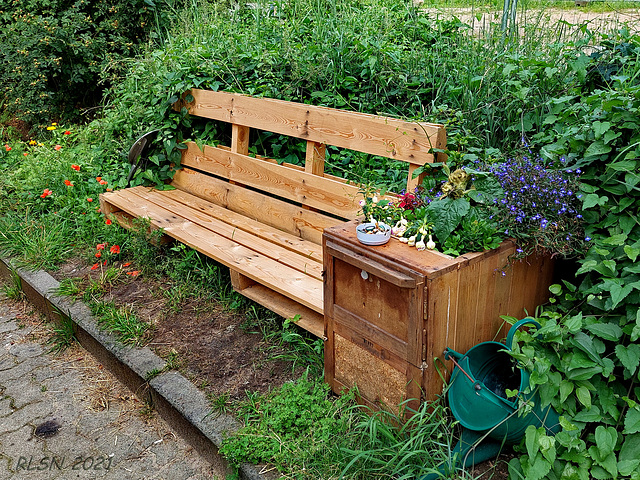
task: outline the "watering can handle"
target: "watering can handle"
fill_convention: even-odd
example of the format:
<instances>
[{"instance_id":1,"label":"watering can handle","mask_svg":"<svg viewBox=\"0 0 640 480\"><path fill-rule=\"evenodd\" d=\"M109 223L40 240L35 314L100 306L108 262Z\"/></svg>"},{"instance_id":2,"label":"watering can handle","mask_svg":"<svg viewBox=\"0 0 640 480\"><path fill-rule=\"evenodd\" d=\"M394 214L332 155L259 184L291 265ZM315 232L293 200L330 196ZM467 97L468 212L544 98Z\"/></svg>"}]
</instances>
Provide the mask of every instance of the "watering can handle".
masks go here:
<instances>
[{"instance_id":1,"label":"watering can handle","mask_svg":"<svg viewBox=\"0 0 640 480\"><path fill-rule=\"evenodd\" d=\"M510 329L507 336L506 340L506 344L507 348L512 349L513 343L513 339L516 332L520 327L524 325L529 324L536 326L537 329L541 328L541 325L536 321L531 318L527 317L516 322Z\"/></svg>"}]
</instances>

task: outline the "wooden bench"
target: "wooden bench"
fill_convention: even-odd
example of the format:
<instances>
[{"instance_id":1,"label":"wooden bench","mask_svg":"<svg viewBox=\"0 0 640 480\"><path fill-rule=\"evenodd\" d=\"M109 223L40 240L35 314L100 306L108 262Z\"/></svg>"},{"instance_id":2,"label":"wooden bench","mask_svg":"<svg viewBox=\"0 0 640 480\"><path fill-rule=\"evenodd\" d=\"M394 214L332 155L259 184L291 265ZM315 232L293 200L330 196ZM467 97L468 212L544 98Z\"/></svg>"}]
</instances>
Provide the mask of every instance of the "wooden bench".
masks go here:
<instances>
[{"instance_id":1,"label":"wooden bench","mask_svg":"<svg viewBox=\"0 0 640 480\"><path fill-rule=\"evenodd\" d=\"M202 150L192 141L183 149L181 165L171 183L175 190L159 190L141 186L105 193L100 196L101 212L129 228L133 218L149 218L152 228L162 228L164 233L229 267L233 289L284 317L300 316L299 325L318 336L324 336L322 233L324 229L356 218L359 210L359 187L324 172L327 145L339 147L409 163L407 192L421 181L412 174L420 166L433 161L447 143L443 125L409 122L397 119L284 101L194 89L184 95L175 109L187 108L190 115L231 123L231 146L205 146ZM306 140L305 167L249 156L250 128Z\"/></svg>"}]
</instances>

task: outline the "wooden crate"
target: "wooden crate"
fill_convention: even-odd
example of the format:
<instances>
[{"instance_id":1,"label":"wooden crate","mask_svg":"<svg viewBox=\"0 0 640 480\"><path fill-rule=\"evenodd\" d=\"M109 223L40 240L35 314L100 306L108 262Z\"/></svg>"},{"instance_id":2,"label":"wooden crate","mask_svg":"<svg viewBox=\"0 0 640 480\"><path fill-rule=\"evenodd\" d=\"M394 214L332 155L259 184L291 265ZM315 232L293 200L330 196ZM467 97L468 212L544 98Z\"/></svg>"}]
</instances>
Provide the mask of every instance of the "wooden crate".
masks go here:
<instances>
[{"instance_id":1,"label":"wooden crate","mask_svg":"<svg viewBox=\"0 0 640 480\"><path fill-rule=\"evenodd\" d=\"M371 247L360 244L356 238L354 221L324 230L323 242L325 277L325 378L335 392L357 385L362 400L372 406L382 403L392 406L406 399L432 399L442 391L442 381L436 369L436 358L441 357L446 346L463 353L479 342L503 338L508 328L499 315L523 316L548 300L548 287L552 282L553 262L550 258L534 256L508 264L509 257L516 251L513 242L507 241L495 250L465 254L455 259L435 251L419 251L393 239L386 245Z\"/></svg>"}]
</instances>

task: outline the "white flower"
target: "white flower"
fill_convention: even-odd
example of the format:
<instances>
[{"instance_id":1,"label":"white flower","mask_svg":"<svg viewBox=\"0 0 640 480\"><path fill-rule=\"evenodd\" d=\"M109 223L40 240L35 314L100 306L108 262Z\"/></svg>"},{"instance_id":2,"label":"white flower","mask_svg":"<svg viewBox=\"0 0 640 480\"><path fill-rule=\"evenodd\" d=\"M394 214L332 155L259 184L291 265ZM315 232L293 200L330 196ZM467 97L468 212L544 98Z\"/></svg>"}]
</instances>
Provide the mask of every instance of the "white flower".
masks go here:
<instances>
[{"instance_id":1,"label":"white flower","mask_svg":"<svg viewBox=\"0 0 640 480\"><path fill-rule=\"evenodd\" d=\"M429 239L426 245L426 248L430 250L432 250L436 248L436 243L433 241L432 236L433 235L429 235Z\"/></svg>"},{"instance_id":2,"label":"white flower","mask_svg":"<svg viewBox=\"0 0 640 480\"><path fill-rule=\"evenodd\" d=\"M378 203L378 197L374 195L372 198L372 202L374 203Z\"/></svg>"},{"instance_id":3,"label":"white flower","mask_svg":"<svg viewBox=\"0 0 640 480\"><path fill-rule=\"evenodd\" d=\"M421 240L415 243L415 247L419 250L421 251L425 249L426 247L424 240L421 239Z\"/></svg>"},{"instance_id":4,"label":"white flower","mask_svg":"<svg viewBox=\"0 0 640 480\"><path fill-rule=\"evenodd\" d=\"M407 242L409 246L414 246L416 242L416 236L414 235L410 237L409 236L408 242Z\"/></svg>"},{"instance_id":5,"label":"white flower","mask_svg":"<svg viewBox=\"0 0 640 480\"><path fill-rule=\"evenodd\" d=\"M366 201L364 200L360 200L359 203L360 206L363 207L366 205Z\"/></svg>"}]
</instances>

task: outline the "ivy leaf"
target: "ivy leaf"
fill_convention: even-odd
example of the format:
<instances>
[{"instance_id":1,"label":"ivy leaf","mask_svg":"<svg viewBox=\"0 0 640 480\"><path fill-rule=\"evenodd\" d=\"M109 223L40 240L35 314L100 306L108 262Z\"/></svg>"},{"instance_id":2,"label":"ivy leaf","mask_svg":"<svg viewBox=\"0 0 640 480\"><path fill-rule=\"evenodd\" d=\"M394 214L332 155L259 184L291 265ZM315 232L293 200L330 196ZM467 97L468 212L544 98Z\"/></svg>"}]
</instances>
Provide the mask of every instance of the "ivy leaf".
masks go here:
<instances>
[{"instance_id":1,"label":"ivy leaf","mask_svg":"<svg viewBox=\"0 0 640 480\"><path fill-rule=\"evenodd\" d=\"M630 375L634 374L640 364L640 345L636 344L630 344L627 346L622 345L618 344L620 345L616 345L615 350L616 355L624 367L629 371Z\"/></svg>"},{"instance_id":2,"label":"ivy leaf","mask_svg":"<svg viewBox=\"0 0 640 480\"><path fill-rule=\"evenodd\" d=\"M635 434L640 432L640 406L637 406L628 410L625 416L623 434Z\"/></svg>"},{"instance_id":3,"label":"ivy leaf","mask_svg":"<svg viewBox=\"0 0 640 480\"><path fill-rule=\"evenodd\" d=\"M604 458L614 451L615 446L617 442L618 437L615 428L611 427L606 427L599 425L595 431L595 438L600 458Z\"/></svg>"},{"instance_id":4,"label":"ivy leaf","mask_svg":"<svg viewBox=\"0 0 640 480\"><path fill-rule=\"evenodd\" d=\"M622 329L618 325L611 323L596 323L586 327L590 332L597 336L606 340L613 341L618 341L621 337L623 333Z\"/></svg>"}]
</instances>

